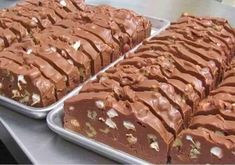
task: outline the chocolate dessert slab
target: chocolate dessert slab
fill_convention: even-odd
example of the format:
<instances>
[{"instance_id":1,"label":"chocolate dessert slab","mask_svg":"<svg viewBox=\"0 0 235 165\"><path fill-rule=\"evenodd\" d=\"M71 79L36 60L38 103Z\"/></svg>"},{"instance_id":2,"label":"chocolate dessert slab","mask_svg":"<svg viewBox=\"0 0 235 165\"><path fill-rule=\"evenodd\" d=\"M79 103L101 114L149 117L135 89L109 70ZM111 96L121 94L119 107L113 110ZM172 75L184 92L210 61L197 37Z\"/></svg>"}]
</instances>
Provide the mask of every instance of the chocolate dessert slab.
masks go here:
<instances>
[{"instance_id":1,"label":"chocolate dessert slab","mask_svg":"<svg viewBox=\"0 0 235 165\"><path fill-rule=\"evenodd\" d=\"M224 159L225 163L235 161L229 156L233 155L234 149L233 133L234 129L231 121L220 114L216 115L205 112L206 116L200 113L200 106L206 106L199 101L210 98L213 101L221 99L227 103L232 103L234 98L233 93L228 90L224 89L219 90L220 86L225 87L233 85L232 71L221 83L234 54L235 44L235 36L234 32L225 19L206 17L196 17L184 14L177 22L173 23L163 32L156 36L144 41L142 45L133 52L126 55L124 60L120 61L114 66L99 74L96 79L85 84L78 95L66 100L64 106L64 128L80 133L85 136L103 143L153 163L207 163L206 157L210 156L208 163L222 163ZM148 147L156 149L155 157L152 157L152 152L147 149L147 145L142 137L148 136L149 128L150 125L146 126L145 120L135 115L129 119L130 113L140 113L151 114L155 121L159 125L154 127L166 130L171 136L167 143L163 142L161 137L159 137L159 130L155 130L154 137L154 145ZM219 137L213 132L224 130L225 137ZM188 142L184 140L186 132L192 137ZM225 152L225 156L218 155L217 150ZM152 122L154 120L143 116L143 118ZM177 141L181 147L175 147ZM136 123L140 124L142 127L136 126ZM165 153L160 152L162 147ZM200 142L196 143L192 138ZM193 115L198 115L194 119ZM123 126L128 128L123 130ZM213 140L209 139L213 136ZM137 142L141 139L140 143Z\"/></svg>"}]
</instances>

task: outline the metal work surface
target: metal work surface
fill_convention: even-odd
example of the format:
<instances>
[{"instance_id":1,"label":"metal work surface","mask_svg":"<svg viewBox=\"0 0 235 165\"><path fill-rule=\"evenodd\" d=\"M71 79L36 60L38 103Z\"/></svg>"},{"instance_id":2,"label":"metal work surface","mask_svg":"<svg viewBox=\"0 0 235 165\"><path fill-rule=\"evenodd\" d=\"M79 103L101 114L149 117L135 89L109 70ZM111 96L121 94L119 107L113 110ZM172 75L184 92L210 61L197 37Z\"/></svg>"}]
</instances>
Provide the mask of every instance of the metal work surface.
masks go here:
<instances>
[{"instance_id":1,"label":"metal work surface","mask_svg":"<svg viewBox=\"0 0 235 165\"><path fill-rule=\"evenodd\" d=\"M50 131L46 124L45 120L40 121L28 118L3 107L0 107L0 117L4 122L4 126L0 119L0 138L6 145L11 152L20 163L26 163L30 161L37 164L47 163L51 163L55 164L60 163L78 163L82 164L87 163L96 163L103 164L114 163L114 162L95 153L77 146L64 140L57 135ZM143 14L173 20L179 17L182 12L186 12L197 15L202 15L219 16L228 19L233 26L235 26L235 8L228 6L219 4L213 0L142 0L86 0L93 4L101 4L105 3L117 7L122 7L132 9ZM16 0L0 0L0 7L8 6L16 2Z\"/></svg>"}]
</instances>

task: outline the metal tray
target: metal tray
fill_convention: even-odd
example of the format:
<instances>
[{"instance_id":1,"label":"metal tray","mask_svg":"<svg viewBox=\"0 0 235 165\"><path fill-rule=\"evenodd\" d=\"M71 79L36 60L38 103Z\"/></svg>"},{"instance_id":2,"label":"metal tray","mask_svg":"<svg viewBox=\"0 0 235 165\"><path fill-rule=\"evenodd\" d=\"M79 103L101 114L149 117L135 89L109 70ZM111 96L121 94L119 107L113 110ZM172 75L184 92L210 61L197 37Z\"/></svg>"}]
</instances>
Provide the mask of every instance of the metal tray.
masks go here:
<instances>
[{"instance_id":1,"label":"metal tray","mask_svg":"<svg viewBox=\"0 0 235 165\"><path fill-rule=\"evenodd\" d=\"M81 88L81 86L84 84L79 84L78 87L73 90L61 99L53 104L49 106L40 108L31 107L20 103L9 98L2 96L0 96L0 105L6 106L7 107L15 111L25 115L31 118L38 119L42 119L46 118L47 114L53 109L55 109L61 106L66 99L77 94ZM163 30L167 27L169 26L170 22L166 20L157 18L151 17L146 16L146 18L150 20L152 24L152 34L154 34L158 33ZM119 61L123 59L123 56L113 63L110 65L113 65ZM107 66L103 71L110 67L111 66ZM96 78L95 77L91 78L92 79ZM86 80L89 81L90 79Z\"/></svg>"},{"instance_id":2,"label":"metal tray","mask_svg":"<svg viewBox=\"0 0 235 165\"><path fill-rule=\"evenodd\" d=\"M86 148L105 156L114 160L122 163L135 164L150 164L150 163L131 155L119 150L113 148L109 146L99 142L73 131L69 130L63 128L63 121L62 119L64 114L63 113L63 105L61 105L61 106L55 109L54 109L48 114L47 119L47 124L50 129L67 140ZM99 73L103 72L123 59L125 57L120 57L119 59L101 71ZM156 31L152 31L152 35L148 38L150 38L156 35L165 29L169 24L168 22L167 26ZM133 52L136 49L141 45L141 43L134 48L129 52ZM93 80L96 79L96 76L94 76L89 80ZM83 87L81 86L77 91L79 94L79 90Z\"/></svg>"}]
</instances>

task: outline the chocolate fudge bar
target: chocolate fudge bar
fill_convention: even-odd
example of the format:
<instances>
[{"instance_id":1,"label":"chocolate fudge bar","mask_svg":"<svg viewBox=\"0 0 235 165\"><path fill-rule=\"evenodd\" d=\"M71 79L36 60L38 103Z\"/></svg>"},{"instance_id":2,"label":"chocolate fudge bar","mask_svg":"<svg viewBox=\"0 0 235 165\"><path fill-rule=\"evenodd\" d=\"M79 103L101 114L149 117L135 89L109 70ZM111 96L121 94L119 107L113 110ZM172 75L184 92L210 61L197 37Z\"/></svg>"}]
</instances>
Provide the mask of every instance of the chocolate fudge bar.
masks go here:
<instances>
[{"instance_id":1,"label":"chocolate fudge bar","mask_svg":"<svg viewBox=\"0 0 235 165\"><path fill-rule=\"evenodd\" d=\"M1 10L0 13L1 18L0 19L0 36L4 43L1 42L0 50L16 42L20 42L23 38L32 34L33 33L38 32L65 18L69 14L74 13L78 13L83 10L84 4L82 0L65 0L61 1L53 0L49 1L43 0L37 0L35 1L31 0L27 0L21 2L15 6L10 8Z\"/></svg>"},{"instance_id":2,"label":"chocolate fudge bar","mask_svg":"<svg viewBox=\"0 0 235 165\"><path fill-rule=\"evenodd\" d=\"M45 81L45 85L42 80L40 86L32 82L27 82L28 85L21 89L16 85L12 85L8 88L7 81L11 77L22 77L22 74L3 67L9 74L3 74L0 79L3 80L1 94L30 106L43 107L50 105L63 97L69 92L86 80L97 73L150 35L151 27L151 22L129 10L112 8L108 6L93 6L87 5L81 0L54 0L50 1L44 0L26 0L11 8L0 11L1 16L0 21L0 58L11 62L15 64L15 68L19 67L32 68L38 72ZM25 99L26 95L22 94L16 97L12 95L12 91L20 91L24 90L29 92L29 99ZM32 102L32 94L36 92L40 101ZM42 87L50 83L50 88L39 89ZM34 87L38 90L45 90L44 93L35 91L33 92ZM13 79L11 83L18 84L17 79ZM49 93L53 96L47 99ZM9 88L6 91L2 89Z\"/></svg>"},{"instance_id":3,"label":"chocolate fudge bar","mask_svg":"<svg viewBox=\"0 0 235 165\"><path fill-rule=\"evenodd\" d=\"M235 163L235 114L234 108L235 96L234 98L235 90L235 74L233 74L235 69L235 59L233 59L227 71L225 72L223 80L215 90L211 91L209 96L205 99L200 102L198 108L194 111L194 115L192 118L188 129L181 132L173 144L171 151L171 155L172 163L195 163L199 164L210 163L216 164Z\"/></svg>"},{"instance_id":4,"label":"chocolate fudge bar","mask_svg":"<svg viewBox=\"0 0 235 165\"><path fill-rule=\"evenodd\" d=\"M219 134L216 132L207 129L202 127L200 127L196 129L187 129L181 132L174 142L172 146L173 146L171 151L172 163L175 164L209 164L233 164L235 161L234 150L235 152L235 136L233 135L224 136Z\"/></svg>"},{"instance_id":5,"label":"chocolate fudge bar","mask_svg":"<svg viewBox=\"0 0 235 165\"><path fill-rule=\"evenodd\" d=\"M235 33L226 20L218 18L202 17L196 17L185 14L176 22L172 23L170 27L158 35L144 41L142 45L133 53L127 54L125 58L113 67L98 75L96 80L91 81L84 85L79 94L65 101L64 108L64 128L80 133L83 135L101 142L153 163L166 163L170 161L168 152L172 144L179 136L184 135L181 131L191 127L191 116L196 113L199 102L207 96L212 90L216 88L220 80L225 77L224 73L234 54L235 46ZM214 145L218 143L227 153L235 145L229 140L235 138L231 136L224 140L226 144L223 144L220 139L210 140L207 136L206 140ZM234 128L228 127L228 132ZM227 127L230 123L221 126ZM205 134L213 134L205 131ZM174 161L178 163L184 163L179 161Z\"/></svg>"}]
</instances>

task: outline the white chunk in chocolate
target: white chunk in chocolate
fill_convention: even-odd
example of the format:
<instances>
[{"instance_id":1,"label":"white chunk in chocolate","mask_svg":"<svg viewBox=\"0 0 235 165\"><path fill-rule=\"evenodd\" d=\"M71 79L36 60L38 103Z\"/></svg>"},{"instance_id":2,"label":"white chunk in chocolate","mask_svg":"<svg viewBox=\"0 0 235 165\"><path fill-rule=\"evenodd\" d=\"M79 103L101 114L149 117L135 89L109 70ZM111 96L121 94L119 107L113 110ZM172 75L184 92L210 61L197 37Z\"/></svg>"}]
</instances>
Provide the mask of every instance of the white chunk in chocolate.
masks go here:
<instances>
[{"instance_id":1,"label":"white chunk in chocolate","mask_svg":"<svg viewBox=\"0 0 235 165\"><path fill-rule=\"evenodd\" d=\"M223 153L221 148L217 147L213 147L210 149L210 153L220 159L223 157Z\"/></svg>"},{"instance_id":2,"label":"white chunk in chocolate","mask_svg":"<svg viewBox=\"0 0 235 165\"><path fill-rule=\"evenodd\" d=\"M76 51L80 48L81 44L80 41L76 41L72 46Z\"/></svg>"},{"instance_id":3,"label":"white chunk in chocolate","mask_svg":"<svg viewBox=\"0 0 235 165\"><path fill-rule=\"evenodd\" d=\"M137 143L137 138L132 135L134 134L126 134L127 139L128 143L133 144Z\"/></svg>"},{"instance_id":4,"label":"white chunk in chocolate","mask_svg":"<svg viewBox=\"0 0 235 165\"><path fill-rule=\"evenodd\" d=\"M71 111L75 110L75 107L73 106L69 106L69 111Z\"/></svg>"},{"instance_id":5,"label":"white chunk in chocolate","mask_svg":"<svg viewBox=\"0 0 235 165\"><path fill-rule=\"evenodd\" d=\"M66 0L60 0L60 5L64 7L68 6L66 5L68 4L64 1Z\"/></svg>"},{"instance_id":6,"label":"white chunk in chocolate","mask_svg":"<svg viewBox=\"0 0 235 165\"><path fill-rule=\"evenodd\" d=\"M28 103L30 98L27 94L26 96L25 96L21 99L18 101L21 103Z\"/></svg>"},{"instance_id":7,"label":"white chunk in chocolate","mask_svg":"<svg viewBox=\"0 0 235 165\"><path fill-rule=\"evenodd\" d=\"M18 75L18 82L21 82L23 84L27 84L27 82L24 77L24 75Z\"/></svg>"},{"instance_id":8,"label":"white chunk in chocolate","mask_svg":"<svg viewBox=\"0 0 235 165\"><path fill-rule=\"evenodd\" d=\"M32 53L32 49L28 49L26 53L28 55L30 55Z\"/></svg>"},{"instance_id":9,"label":"white chunk in chocolate","mask_svg":"<svg viewBox=\"0 0 235 165\"><path fill-rule=\"evenodd\" d=\"M157 151L158 153L159 151L159 145L157 141L154 142L153 141L150 145L150 149L151 148Z\"/></svg>"},{"instance_id":10,"label":"white chunk in chocolate","mask_svg":"<svg viewBox=\"0 0 235 165\"><path fill-rule=\"evenodd\" d=\"M147 137L150 144L150 148L155 149L153 150L159 151L159 145L157 141L157 137L155 135L151 134L147 134Z\"/></svg>"},{"instance_id":11,"label":"white chunk in chocolate","mask_svg":"<svg viewBox=\"0 0 235 165\"><path fill-rule=\"evenodd\" d=\"M50 50L53 52L57 52L57 49L54 47L50 47Z\"/></svg>"},{"instance_id":12,"label":"white chunk in chocolate","mask_svg":"<svg viewBox=\"0 0 235 165\"><path fill-rule=\"evenodd\" d=\"M99 100L95 102L97 108L102 109L106 106L105 105L103 101Z\"/></svg>"},{"instance_id":13,"label":"white chunk in chocolate","mask_svg":"<svg viewBox=\"0 0 235 165\"><path fill-rule=\"evenodd\" d=\"M67 60L69 64L74 65L74 62L70 59Z\"/></svg>"},{"instance_id":14,"label":"white chunk in chocolate","mask_svg":"<svg viewBox=\"0 0 235 165\"><path fill-rule=\"evenodd\" d=\"M225 133L221 131L215 131L215 134L221 136L225 136Z\"/></svg>"},{"instance_id":15,"label":"white chunk in chocolate","mask_svg":"<svg viewBox=\"0 0 235 165\"><path fill-rule=\"evenodd\" d=\"M106 118L105 124L111 128L113 129L117 129L117 126L115 122L110 118L108 118L107 120Z\"/></svg>"},{"instance_id":16,"label":"white chunk in chocolate","mask_svg":"<svg viewBox=\"0 0 235 165\"><path fill-rule=\"evenodd\" d=\"M126 129L135 131L136 129L134 124L128 121L123 121L123 125Z\"/></svg>"},{"instance_id":17,"label":"white chunk in chocolate","mask_svg":"<svg viewBox=\"0 0 235 165\"><path fill-rule=\"evenodd\" d=\"M105 122L105 119L103 117L99 117L98 120L104 122Z\"/></svg>"},{"instance_id":18,"label":"white chunk in chocolate","mask_svg":"<svg viewBox=\"0 0 235 165\"><path fill-rule=\"evenodd\" d=\"M70 122L73 126L77 127L81 127L80 126L79 122L75 119L72 119Z\"/></svg>"},{"instance_id":19,"label":"white chunk in chocolate","mask_svg":"<svg viewBox=\"0 0 235 165\"><path fill-rule=\"evenodd\" d=\"M32 106L40 102L41 100L40 95L33 93L32 98L33 103L31 104Z\"/></svg>"},{"instance_id":20,"label":"white chunk in chocolate","mask_svg":"<svg viewBox=\"0 0 235 165\"><path fill-rule=\"evenodd\" d=\"M38 22L37 18L33 17L32 16L31 23L33 25L34 25L38 23Z\"/></svg>"},{"instance_id":21,"label":"white chunk in chocolate","mask_svg":"<svg viewBox=\"0 0 235 165\"><path fill-rule=\"evenodd\" d=\"M188 135L186 135L186 140L191 141L193 144L194 142L192 136Z\"/></svg>"},{"instance_id":22,"label":"white chunk in chocolate","mask_svg":"<svg viewBox=\"0 0 235 165\"><path fill-rule=\"evenodd\" d=\"M118 116L118 114L114 109L110 109L107 113L107 114L109 118L113 118Z\"/></svg>"}]
</instances>

